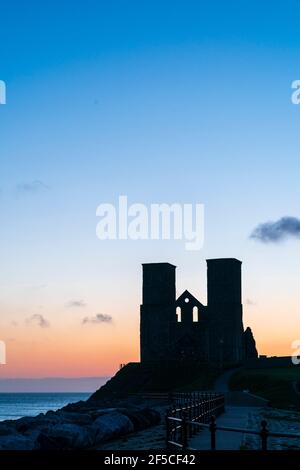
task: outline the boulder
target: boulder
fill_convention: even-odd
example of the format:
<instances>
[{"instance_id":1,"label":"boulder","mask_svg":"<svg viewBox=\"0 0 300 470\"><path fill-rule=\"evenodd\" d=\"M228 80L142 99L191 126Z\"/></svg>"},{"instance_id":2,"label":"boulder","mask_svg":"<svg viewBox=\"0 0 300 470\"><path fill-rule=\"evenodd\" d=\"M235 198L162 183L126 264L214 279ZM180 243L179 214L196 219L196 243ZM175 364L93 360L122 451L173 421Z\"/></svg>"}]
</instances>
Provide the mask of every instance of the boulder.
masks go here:
<instances>
[{"instance_id":1,"label":"boulder","mask_svg":"<svg viewBox=\"0 0 300 470\"><path fill-rule=\"evenodd\" d=\"M93 430L95 438L93 443L97 444L120 436L134 431L134 426L132 422L128 417L123 414L116 412L109 414L104 414L96 419L90 428Z\"/></svg>"},{"instance_id":2,"label":"boulder","mask_svg":"<svg viewBox=\"0 0 300 470\"><path fill-rule=\"evenodd\" d=\"M138 409L134 409L128 408L121 411L131 420L132 424L133 423L135 431L143 429L147 427L155 425L160 423L160 413L155 410L148 408Z\"/></svg>"},{"instance_id":3,"label":"boulder","mask_svg":"<svg viewBox=\"0 0 300 470\"><path fill-rule=\"evenodd\" d=\"M103 403L95 402L91 405L82 407L73 407L69 406L59 410L42 413L35 417L25 417L0 423L0 449L22 450L41 449L56 450L73 449L90 449L101 443L156 424L160 422L160 413L150 408L127 401L108 402L106 409Z\"/></svg>"},{"instance_id":4,"label":"boulder","mask_svg":"<svg viewBox=\"0 0 300 470\"><path fill-rule=\"evenodd\" d=\"M0 423L0 436L6 436L6 435L15 433L16 431L15 427L13 425L5 424Z\"/></svg>"},{"instance_id":5,"label":"boulder","mask_svg":"<svg viewBox=\"0 0 300 470\"><path fill-rule=\"evenodd\" d=\"M41 432L37 438L37 442L41 450L58 450L81 449L90 447L93 445L94 435L87 427L85 428L76 424L65 423L67 424L60 424L53 426L48 429Z\"/></svg>"},{"instance_id":6,"label":"boulder","mask_svg":"<svg viewBox=\"0 0 300 470\"><path fill-rule=\"evenodd\" d=\"M35 417L24 417L19 419L15 421L15 427L17 431L23 433L32 430L33 428L37 428L48 427L52 425L57 424L63 421L63 417L60 417L57 413L49 414L41 414Z\"/></svg>"},{"instance_id":7,"label":"boulder","mask_svg":"<svg viewBox=\"0 0 300 470\"><path fill-rule=\"evenodd\" d=\"M69 422L74 423L80 425L86 425L91 424L93 420L90 414L86 413L74 412L69 412L61 411L57 413L57 414L60 420L64 421L65 422Z\"/></svg>"},{"instance_id":8,"label":"boulder","mask_svg":"<svg viewBox=\"0 0 300 470\"><path fill-rule=\"evenodd\" d=\"M80 411L89 407L86 401L84 401L80 400L80 401L73 403L71 403L65 406L60 410L64 411L71 412L76 412Z\"/></svg>"},{"instance_id":9,"label":"boulder","mask_svg":"<svg viewBox=\"0 0 300 470\"><path fill-rule=\"evenodd\" d=\"M120 411L116 408L98 408L90 411L89 414L93 420L94 420L99 417L107 414L111 414L119 412Z\"/></svg>"},{"instance_id":10,"label":"boulder","mask_svg":"<svg viewBox=\"0 0 300 470\"><path fill-rule=\"evenodd\" d=\"M32 450L36 449L36 445L34 441L28 437L26 437L21 434L15 433L16 434L11 434L4 436L0 436L0 450Z\"/></svg>"}]
</instances>

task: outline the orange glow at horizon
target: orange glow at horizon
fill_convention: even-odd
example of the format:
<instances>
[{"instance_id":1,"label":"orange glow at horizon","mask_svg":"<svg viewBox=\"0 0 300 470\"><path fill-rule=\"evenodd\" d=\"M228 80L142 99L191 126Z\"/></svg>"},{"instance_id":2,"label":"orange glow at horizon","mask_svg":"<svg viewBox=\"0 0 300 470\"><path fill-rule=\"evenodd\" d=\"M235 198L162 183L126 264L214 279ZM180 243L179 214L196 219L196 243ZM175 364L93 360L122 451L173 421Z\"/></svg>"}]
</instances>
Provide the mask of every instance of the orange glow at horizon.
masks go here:
<instances>
[{"instance_id":1,"label":"orange glow at horizon","mask_svg":"<svg viewBox=\"0 0 300 470\"><path fill-rule=\"evenodd\" d=\"M71 327L67 327L65 332L63 328L35 329L28 330L24 328L18 332L18 336L14 331L15 339L8 335L2 339L6 342L6 365L0 366L0 377L12 378L17 377L30 377L34 378L49 377L74 377L111 376L117 371L121 363L135 362L139 360L139 346L138 335L136 331L131 332L122 327L105 324L101 325L91 325Z\"/></svg>"},{"instance_id":2,"label":"orange glow at horizon","mask_svg":"<svg viewBox=\"0 0 300 470\"><path fill-rule=\"evenodd\" d=\"M5 378L77 377L106 376L111 376L118 370L120 363L139 362L139 326L137 309L132 308L133 314L127 316L122 312L114 312L112 324L92 324L82 325L77 317L64 318L58 314L52 317L51 327L43 328L21 324L17 327L10 326L5 329L1 328L6 334L1 337L6 343L7 353L7 364L0 367L0 377ZM298 320L297 310L293 305L279 304L273 305L271 301L252 306L244 305L244 327L250 326L254 334L259 354L271 356L290 356L293 352L290 345L300 334L297 330ZM286 321L286 311L289 311L289 322Z\"/></svg>"}]
</instances>

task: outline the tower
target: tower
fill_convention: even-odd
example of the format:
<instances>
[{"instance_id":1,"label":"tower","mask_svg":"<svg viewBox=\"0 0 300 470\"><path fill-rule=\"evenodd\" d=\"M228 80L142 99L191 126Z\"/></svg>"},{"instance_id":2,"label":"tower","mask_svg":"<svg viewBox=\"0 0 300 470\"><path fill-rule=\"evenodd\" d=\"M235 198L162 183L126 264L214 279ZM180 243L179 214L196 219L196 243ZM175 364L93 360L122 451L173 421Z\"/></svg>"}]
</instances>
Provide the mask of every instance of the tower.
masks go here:
<instances>
[{"instance_id":1,"label":"tower","mask_svg":"<svg viewBox=\"0 0 300 470\"><path fill-rule=\"evenodd\" d=\"M143 264L143 300L140 312L140 338L141 362L162 360L167 358L169 349L170 335L170 321L173 314L175 316L176 287L175 272L176 267L169 263L150 263L148 264Z\"/></svg>"},{"instance_id":2,"label":"tower","mask_svg":"<svg viewBox=\"0 0 300 470\"><path fill-rule=\"evenodd\" d=\"M241 261L233 258L226 258L222 259L213 259L207 260L207 290L208 308L210 327L210 360L221 365L228 364L236 364L243 360L243 336L241 278Z\"/></svg>"}]
</instances>

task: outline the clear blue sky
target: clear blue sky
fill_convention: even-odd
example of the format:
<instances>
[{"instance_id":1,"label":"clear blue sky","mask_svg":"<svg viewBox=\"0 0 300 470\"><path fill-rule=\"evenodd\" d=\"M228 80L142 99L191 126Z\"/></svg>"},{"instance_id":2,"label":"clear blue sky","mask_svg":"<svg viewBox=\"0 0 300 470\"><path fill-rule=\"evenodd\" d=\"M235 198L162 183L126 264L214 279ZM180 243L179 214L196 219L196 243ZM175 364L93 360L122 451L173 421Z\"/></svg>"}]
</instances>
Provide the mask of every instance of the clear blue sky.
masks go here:
<instances>
[{"instance_id":1,"label":"clear blue sky","mask_svg":"<svg viewBox=\"0 0 300 470\"><path fill-rule=\"evenodd\" d=\"M186 287L205 302L205 258L224 256L240 258L244 263L244 274L245 322L253 327L261 352L287 353L298 325L300 296L297 283L300 267L297 257L300 242L292 241L270 247L249 239L249 234L258 223L288 215L299 216L299 178L300 164L298 138L300 107L291 104L291 81L300 78L299 54L300 38L300 2L220 1L80 1L73 2L43 1L1 3L0 56L0 78L7 83L7 105L0 107L1 266L0 275L1 296L0 300L2 336L13 345L18 342L18 326L12 332L11 321L22 326L25 319L38 312L49 321L48 340L55 342L51 328L79 322L81 317L98 313L112 314L116 328L120 328L138 344L138 305L140 301L140 263L150 261L168 261L178 265L178 293ZM101 242L95 237L96 207L102 202L116 202L120 194L127 194L130 202L200 202L205 204L205 247L198 253L185 251L181 242ZM74 299L83 299L87 306L72 318L64 303ZM135 359L137 349L124 356ZM121 353L114 361L125 362ZM107 367L98 372L111 372L112 366ZM114 331L106 329L104 335L114 335ZM36 333L27 329L27 336Z\"/></svg>"}]
</instances>

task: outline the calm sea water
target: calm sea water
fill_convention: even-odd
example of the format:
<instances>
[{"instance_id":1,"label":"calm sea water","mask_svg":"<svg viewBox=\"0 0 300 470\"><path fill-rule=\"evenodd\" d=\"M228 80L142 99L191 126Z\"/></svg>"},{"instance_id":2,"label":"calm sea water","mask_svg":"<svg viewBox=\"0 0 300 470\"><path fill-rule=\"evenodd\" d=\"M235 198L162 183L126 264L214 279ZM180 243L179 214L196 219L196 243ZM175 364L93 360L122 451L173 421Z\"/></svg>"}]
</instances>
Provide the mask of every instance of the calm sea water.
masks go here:
<instances>
[{"instance_id":1,"label":"calm sea water","mask_svg":"<svg viewBox=\"0 0 300 470\"><path fill-rule=\"evenodd\" d=\"M50 410L55 410L64 406L69 403L73 403L82 400L86 400L92 394L86 393L0 393L0 421L11 419L17 419L23 416L35 416L40 413L44 413Z\"/></svg>"}]
</instances>

